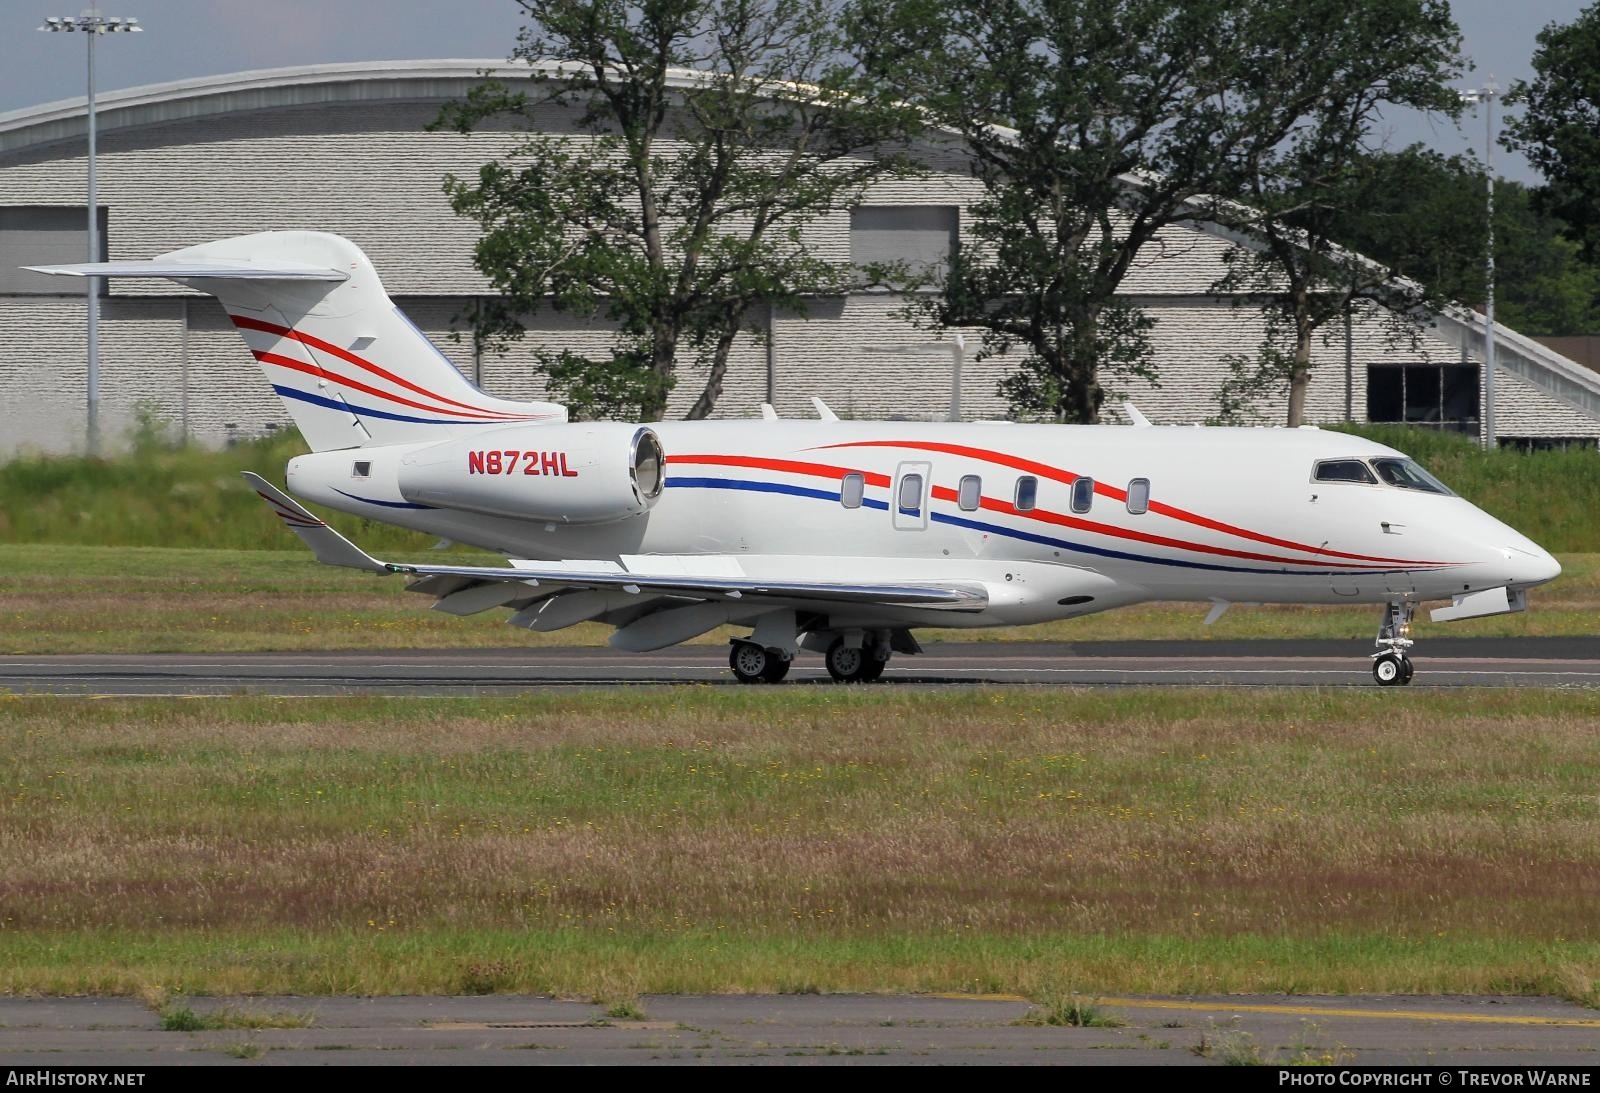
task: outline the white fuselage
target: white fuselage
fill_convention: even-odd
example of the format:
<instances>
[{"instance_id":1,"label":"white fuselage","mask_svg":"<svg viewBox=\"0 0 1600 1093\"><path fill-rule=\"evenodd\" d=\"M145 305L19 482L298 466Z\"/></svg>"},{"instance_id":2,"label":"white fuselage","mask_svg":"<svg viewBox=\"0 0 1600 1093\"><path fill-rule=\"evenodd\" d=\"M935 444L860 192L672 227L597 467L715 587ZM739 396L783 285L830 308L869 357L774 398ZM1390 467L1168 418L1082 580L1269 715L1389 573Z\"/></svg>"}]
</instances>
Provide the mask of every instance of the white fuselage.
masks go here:
<instances>
[{"instance_id":1,"label":"white fuselage","mask_svg":"<svg viewBox=\"0 0 1600 1093\"><path fill-rule=\"evenodd\" d=\"M1393 450L1345 434L1316 430L800 421L665 422L652 426L667 452L666 487L650 512L607 523L579 525L517 519L408 503L395 484L400 460L426 444L325 452L293 460L288 475L291 490L328 506L521 558L611 560L643 555L733 557L750 577L773 579L973 580L990 588L991 608L973 616L879 610L869 619L834 617L834 625L1005 625L1074 616L1145 600L1336 603L1439 599L1487 588L1523 588L1552 579L1560 568L1542 548L1459 497L1386 485L1314 481L1318 461L1395 456ZM1148 511L1131 513L1127 491L1136 478L1149 482ZM862 475L861 504L852 508L844 474ZM1035 479L1033 507L1016 504L1021 478ZM1074 481L1086 477L1095 483L1090 503L1081 484L1074 511ZM366 477L351 477L356 458L368 464Z\"/></svg>"}]
</instances>

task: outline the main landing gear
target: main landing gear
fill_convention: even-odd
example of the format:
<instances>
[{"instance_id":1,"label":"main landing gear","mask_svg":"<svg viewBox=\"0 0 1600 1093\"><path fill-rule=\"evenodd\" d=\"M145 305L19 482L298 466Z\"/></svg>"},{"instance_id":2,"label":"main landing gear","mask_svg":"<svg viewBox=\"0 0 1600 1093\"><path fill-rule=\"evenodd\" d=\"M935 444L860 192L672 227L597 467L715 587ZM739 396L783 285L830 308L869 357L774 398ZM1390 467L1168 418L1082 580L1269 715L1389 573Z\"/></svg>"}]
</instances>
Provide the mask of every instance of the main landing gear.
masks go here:
<instances>
[{"instance_id":1,"label":"main landing gear","mask_svg":"<svg viewBox=\"0 0 1600 1093\"><path fill-rule=\"evenodd\" d=\"M853 648L847 645L844 637L834 639L825 654L825 665L833 681L843 683L871 682L880 678L889 659L890 649L877 642L863 642Z\"/></svg>"},{"instance_id":2,"label":"main landing gear","mask_svg":"<svg viewBox=\"0 0 1600 1093\"><path fill-rule=\"evenodd\" d=\"M769 649L754 642L734 639L729 658L730 667L740 683L778 683L786 677L793 659L777 648Z\"/></svg>"},{"instance_id":3,"label":"main landing gear","mask_svg":"<svg viewBox=\"0 0 1600 1093\"><path fill-rule=\"evenodd\" d=\"M837 683L864 683L876 681L881 677L890 658L895 638L886 632L869 632L862 634L858 630L851 641L844 635L833 636L831 642L821 647L825 666L831 678ZM787 676L792 662L791 654L782 645L766 645L757 640L738 638L731 640L729 665L738 682L750 684L780 682ZM805 635L806 648L818 651L820 641L827 641L830 635L824 631ZM904 641L915 649L908 634Z\"/></svg>"},{"instance_id":4,"label":"main landing gear","mask_svg":"<svg viewBox=\"0 0 1600 1093\"><path fill-rule=\"evenodd\" d=\"M1414 676L1414 667L1407 653L1414 643L1410 635L1415 606L1407 601L1389 602L1375 643L1381 650L1373 655L1373 676L1380 686L1408 685Z\"/></svg>"}]
</instances>

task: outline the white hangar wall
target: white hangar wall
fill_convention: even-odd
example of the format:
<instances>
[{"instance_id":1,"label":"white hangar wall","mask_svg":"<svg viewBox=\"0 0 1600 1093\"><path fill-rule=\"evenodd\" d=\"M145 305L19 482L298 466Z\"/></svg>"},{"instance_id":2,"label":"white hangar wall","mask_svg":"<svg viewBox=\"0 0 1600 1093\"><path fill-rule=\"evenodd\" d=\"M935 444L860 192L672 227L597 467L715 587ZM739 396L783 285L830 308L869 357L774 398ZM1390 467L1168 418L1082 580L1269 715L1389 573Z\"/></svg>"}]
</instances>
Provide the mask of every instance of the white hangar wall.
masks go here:
<instances>
[{"instance_id":1,"label":"white hangar wall","mask_svg":"<svg viewBox=\"0 0 1600 1093\"><path fill-rule=\"evenodd\" d=\"M108 211L108 256L137 259L211 239L274 228L326 229L349 237L369 253L395 300L469 378L505 398L547 395L531 364L537 348L599 351L608 343L608 324L546 312L532 318L528 336L504 355L474 353L470 339L450 340L452 320L485 285L470 263L477 227L451 213L440 183L447 172L465 176L515 144L513 132L426 133L442 102L463 93L485 61L328 66L235 76L103 95L99 198ZM163 281L114 281L102 306L102 410L107 436L127 430L140 405L209 444L289 426L288 419L215 301ZM902 316L906 301L895 294L866 292L811 302L806 315L776 314L770 353L777 405L784 415L809 415L814 393L848 417L944 417L950 400L949 335L916 330ZM1207 296L1230 243L1209 231L1177 226L1141 255L1124 287L1157 320L1152 336L1161 383L1111 382L1115 395L1132 398L1156 422L1195 423L1213 417L1228 354L1253 354L1263 332L1260 313ZM7 412L0 416L0 454L21 448L66 449L83 443L84 310L78 283L61 280L62 295L0 294L0 376ZM82 104L57 104L0 117L0 210L30 206L83 207ZM1461 349L1437 331L1423 331L1417 344L1394 343L1377 317L1361 314L1351 326L1349 403L1357 420L1366 417L1368 365L1462 364ZM1517 376L1501 373L1496 409L1503 436L1600 437L1600 414L1581 413ZM867 195L866 205L962 207L980 195L955 151L930 146L921 153L935 175L881 182ZM735 346L717 413L750 417L767 392L769 348L746 336ZM1347 403L1343 328L1318 343L1308 412L1314 421L1342 421ZM965 418L1000 418L1007 409L996 388L1010 367L1004 358L977 360L978 338L968 331L960 401ZM852 217L843 210L813 226L810 241L830 260L851 261ZM704 377L686 362L669 413L682 414L699 393ZM1281 398L1257 407L1261 420L1275 424L1284 414ZM555 131L570 128L570 117L552 109L539 122ZM958 215L957 234L970 244L968 216Z\"/></svg>"}]
</instances>

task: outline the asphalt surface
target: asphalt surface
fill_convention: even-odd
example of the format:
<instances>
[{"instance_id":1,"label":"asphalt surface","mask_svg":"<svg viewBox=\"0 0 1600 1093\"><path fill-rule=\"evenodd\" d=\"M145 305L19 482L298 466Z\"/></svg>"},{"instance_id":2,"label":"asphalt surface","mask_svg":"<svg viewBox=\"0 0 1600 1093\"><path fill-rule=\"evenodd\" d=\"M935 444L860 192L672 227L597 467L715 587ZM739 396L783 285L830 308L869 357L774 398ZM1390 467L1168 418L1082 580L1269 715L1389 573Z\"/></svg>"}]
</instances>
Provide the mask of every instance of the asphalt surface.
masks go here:
<instances>
[{"instance_id":1,"label":"asphalt surface","mask_svg":"<svg viewBox=\"0 0 1600 1093\"><path fill-rule=\"evenodd\" d=\"M18 656L0 658L0 691L70 695L202 695L252 693L291 696L342 694L475 694L527 692L549 687L697 683L736 685L728 671L725 647L687 645L644 655L581 647L360 652ZM1247 641L1062 643L982 642L930 645L922 656L895 656L883 675L885 686L987 684L1147 686L1375 686L1370 671L1370 641ZM1600 638L1434 639L1414 650L1415 687L1510 686L1600 687ZM801 653L785 685L832 685L818 656Z\"/></svg>"},{"instance_id":2,"label":"asphalt surface","mask_svg":"<svg viewBox=\"0 0 1600 1093\"><path fill-rule=\"evenodd\" d=\"M1019 999L923 996L794 995L790 996L646 996L635 1019L609 1019L597 1004L536 997L459 997L191 999L186 1003L199 1015L226 1009L237 1018L285 1013L303 1027L179 1032L162 1030L160 1015L138 1001L123 999L0 998L0 1068L87 1065L131 1068L174 1065L649 1064L653 1063L860 1064L1110 1064L1221 1065L1229 1062L1374 1064L1452 1067L1571 1065L1596 1067L1600 1014L1557 1000L1518 998L1351 998L1265 997L1100 999L1098 1006L1121 1026L1080 1028L1023 1023L1030 1006Z\"/></svg>"}]
</instances>

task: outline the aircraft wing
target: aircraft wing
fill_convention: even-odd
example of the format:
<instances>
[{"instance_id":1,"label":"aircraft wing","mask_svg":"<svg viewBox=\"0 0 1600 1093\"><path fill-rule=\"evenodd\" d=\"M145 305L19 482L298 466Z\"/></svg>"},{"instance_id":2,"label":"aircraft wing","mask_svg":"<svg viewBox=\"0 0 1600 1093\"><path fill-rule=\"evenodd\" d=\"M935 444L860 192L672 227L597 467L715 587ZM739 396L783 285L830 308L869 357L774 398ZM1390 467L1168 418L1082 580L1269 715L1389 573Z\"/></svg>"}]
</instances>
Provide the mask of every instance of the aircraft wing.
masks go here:
<instances>
[{"instance_id":1,"label":"aircraft wing","mask_svg":"<svg viewBox=\"0 0 1600 1093\"><path fill-rule=\"evenodd\" d=\"M642 606L652 598L738 605L742 603L805 606L825 603L974 612L986 609L990 598L982 585L968 582L913 582L781 580L758 579L734 573L697 575L692 570L714 568L704 557L629 556L627 568L614 562L521 562L511 567L481 567L383 562L370 556L261 477L246 471L245 478L287 527L307 544L320 562L374 572L404 574L419 577L407 589L437 596L436 608L455 614L470 614L500 606L523 607L568 591L607 594L584 602L611 611L630 603ZM544 620L547 624L568 614L557 610ZM599 612L572 619L573 623L595 617Z\"/></svg>"}]
</instances>

